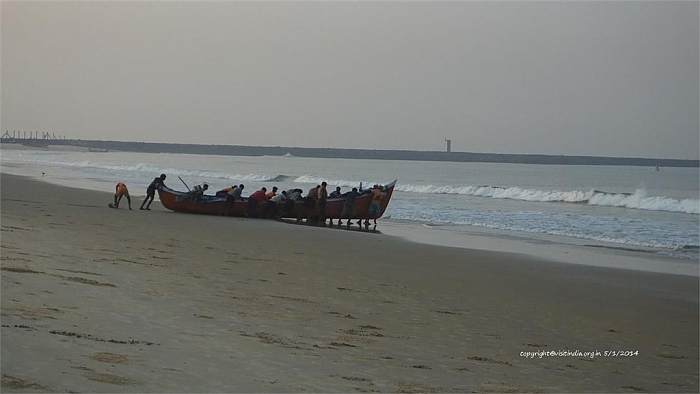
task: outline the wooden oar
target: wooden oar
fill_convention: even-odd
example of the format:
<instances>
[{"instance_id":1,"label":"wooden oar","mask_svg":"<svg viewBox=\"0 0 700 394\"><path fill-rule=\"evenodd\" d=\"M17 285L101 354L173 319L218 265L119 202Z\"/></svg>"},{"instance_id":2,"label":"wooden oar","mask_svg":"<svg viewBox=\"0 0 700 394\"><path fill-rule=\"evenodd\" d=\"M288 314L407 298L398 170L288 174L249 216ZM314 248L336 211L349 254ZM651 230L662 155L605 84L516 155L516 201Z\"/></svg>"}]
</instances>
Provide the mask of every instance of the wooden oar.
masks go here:
<instances>
[{"instance_id":1,"label":"wooden oar","mask_svg":"<svg viewBox=\"0 0 700 394\"><path fill-rule=\"evenodd\" d=\"M180 176L177 177L181 180L181 181L186 187L189 190L187 191L191 191L191 190L188 186Z\"/></svg>"}]
</instances>

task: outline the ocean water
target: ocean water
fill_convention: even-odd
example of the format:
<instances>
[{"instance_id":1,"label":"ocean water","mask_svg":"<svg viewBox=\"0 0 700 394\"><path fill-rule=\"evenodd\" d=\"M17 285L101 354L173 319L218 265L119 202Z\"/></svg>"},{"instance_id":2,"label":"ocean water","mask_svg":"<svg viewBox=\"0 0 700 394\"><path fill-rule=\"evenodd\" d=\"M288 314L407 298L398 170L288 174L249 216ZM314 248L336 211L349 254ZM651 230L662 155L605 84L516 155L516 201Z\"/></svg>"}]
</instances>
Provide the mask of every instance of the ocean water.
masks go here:
<instances>
[{"instance_id":1,"label":"ocean water","mask_svg":"<svg viewBox=\"0 0 700 394\"><path fill-rule=\"evenodd\" d=\"M660 168L621 166L579 166L433 162L302 158L296 157L250 157L174 154L154 154L123 152L90 152L55 148L48 150L2 149L0 163L3 172L40 178L46 181L74 187L112 192L117 181L128 184L132 196L144 195L146 187L155 176L164 173L168 175L166 183L169 187L184 190L198 183L208 182L212 191L244 182L246 195L263 186L285 188L298 187L306 190L322 181L328 182L330 191L340 185L344 190L361 184L365 186L399 180L383 220L407 223L433 229L444 229L453 234L479 232L567 244L584 244L628 250L639 250L693 263L699 260L700 218L699 168Z\"/></svg>"}]
</instances>

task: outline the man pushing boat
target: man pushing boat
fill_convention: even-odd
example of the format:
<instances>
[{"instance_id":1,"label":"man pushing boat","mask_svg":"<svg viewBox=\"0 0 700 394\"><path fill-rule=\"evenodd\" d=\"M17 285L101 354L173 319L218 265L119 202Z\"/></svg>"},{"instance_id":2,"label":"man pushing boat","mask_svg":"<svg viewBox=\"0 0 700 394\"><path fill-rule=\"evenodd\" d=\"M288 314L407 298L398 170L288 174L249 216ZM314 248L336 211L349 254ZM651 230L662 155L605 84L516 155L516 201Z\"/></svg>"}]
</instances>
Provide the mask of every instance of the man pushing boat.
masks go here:
<instances>
[{"instance_id":1,"label":"man pushing boat","mask_svg":"<svg viewBox=\"0 0 700 394\"><path fill-rule=\"evenodd\" d=\"M150 210L150 205L154 198L156 190L164 186L164 181L166 178L166 174L161 174L160 176L155 178L147 188L147 194L145 199L139 209L142 210ZM145 204L145 209L144 207Z\"/></svg>"}]
</instances>

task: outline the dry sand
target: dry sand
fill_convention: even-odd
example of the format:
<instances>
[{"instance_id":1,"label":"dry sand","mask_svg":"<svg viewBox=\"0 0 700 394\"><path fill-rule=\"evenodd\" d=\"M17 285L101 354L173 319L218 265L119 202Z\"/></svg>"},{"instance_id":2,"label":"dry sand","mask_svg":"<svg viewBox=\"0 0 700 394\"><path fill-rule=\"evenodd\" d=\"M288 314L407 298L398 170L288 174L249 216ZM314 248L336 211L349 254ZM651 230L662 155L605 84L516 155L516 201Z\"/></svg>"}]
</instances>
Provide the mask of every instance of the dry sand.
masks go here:
<instances>
[{"instance_id":1,"label":"dry sand","mask_svg":"<svg viewBox=\"0 0 700 394\"><path fill-rule=\"evenodd\" d=\"M381 234L301 226L272 221L188 215L165 211L156 200L152 212L139 211L140 197L131 202L134 210L107 208L112 194L58 187L24 178L1 174L2 344L2 392L636 392L698 392L698 278L545 262L520 255L424 245ZM521 352L600 351L598 355L522 357ZM605 351L638 352L630 356L604 356Z\"/></svg>"}]
</instances>

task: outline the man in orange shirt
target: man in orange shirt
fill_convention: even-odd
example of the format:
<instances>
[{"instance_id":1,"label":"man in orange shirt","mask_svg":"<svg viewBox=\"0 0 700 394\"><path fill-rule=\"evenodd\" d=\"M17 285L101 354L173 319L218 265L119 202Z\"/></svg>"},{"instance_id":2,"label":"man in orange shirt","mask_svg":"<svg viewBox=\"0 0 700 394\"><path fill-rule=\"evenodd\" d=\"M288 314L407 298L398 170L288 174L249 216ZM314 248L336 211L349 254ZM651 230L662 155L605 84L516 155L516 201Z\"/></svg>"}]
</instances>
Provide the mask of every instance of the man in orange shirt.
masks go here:
<instances>
[{"instance_id":1,"label":"man in orange shirt","mask_svg":"<svg viewBox=\"0 0 700 394\"><path fill-rule=\"evenodd\" d=\"M256 213L257 207L267 201L268 199L266 195L267 191L266 187L262 187L262 188L258 190L251 194L248 198L248 203L247 210L245 214L246 217L255 217Z\"/></svg>"},{"instance_id":2,"label":"man in orange shirt","mask_svg":"<svg viewBox=\"0 0 700 394\"><path fill-rule=\"evenodd\" d=\"M128 202L129 210L131 210L131 202L129 193L127 187L123 182L118 182L116 186L114 198L114 204L109 204L110 207L117 209L122 197L126 197Z\"/></svg>"}]
</instances>

